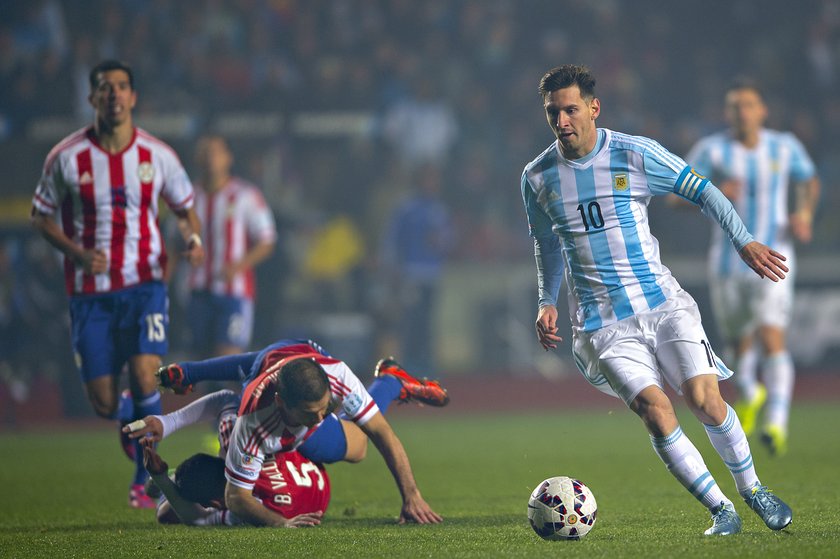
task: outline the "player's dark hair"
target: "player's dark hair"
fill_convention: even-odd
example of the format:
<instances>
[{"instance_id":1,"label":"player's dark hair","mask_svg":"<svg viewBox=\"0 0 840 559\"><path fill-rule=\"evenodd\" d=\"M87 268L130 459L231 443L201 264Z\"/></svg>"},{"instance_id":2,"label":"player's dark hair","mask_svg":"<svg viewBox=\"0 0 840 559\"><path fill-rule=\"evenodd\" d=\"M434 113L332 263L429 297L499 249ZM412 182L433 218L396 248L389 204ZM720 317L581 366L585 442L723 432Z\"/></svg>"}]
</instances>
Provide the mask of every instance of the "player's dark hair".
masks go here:
<instances>
[{"instance_id":1,"label":"player's dark hair","mask_svg":"<svg viewBox=\"0 0 840 559\"><path fill-rule=\"evenodd\" d=\"M542 98L554 91L577 85L583 98L590 99L594 98L596 81L594 77L586 66L580 65L567 64L553 68L544 74L540 81L538 91Z\"/></svg>"},{"instance_id":2,"label":"player's dark hair","mask_svg":"<svg viewBox=\"0 0 840 559\"><path fill-rule=\"evenodd\" d=\"M291 361L283 366L278 374L277 393L281 400L289 407L294 407L303 402L316 402L322 399L329 390L329 381L325 370L316 362L312 359L306 358L299 358Z\"/></svg>"},{"instance_id":3,"label":"player's dark hair","mask_svg":"<svg viewBox=\"0 0 840 559\"><path fill-rule=\"evenodd\" d=\"M187 500L198 503L206 507L212 506L212 501L219 501L224 502L224 493L226 482L224 470L225 466L224 459L202 453L198 453L185 460L176 469L174 482L181 497Z\"/></svg>"},{"instance_id":4,"label":"player's dark hair","mask_svg":"<svg viewBox=\"0 0 840 559\"><path fill-rule=\"evenodd\" d=\"M111 59L109 60L105 60L97 64L91 71L89 75L89 83L92 92L98 87L101 74L114 70L122 70L128 75L129 83L133 91L134 87L134 83L133 72L129 65L120 61Z\"/></svg>"},{"instance_id":5,"label":"player's dark hair","mask_svg":"<svg viewBox=\"0 0 840 559\"><path fill-rule=\"evenodd\" d=\"M760 84L753 78L746 76L739 76L732 80L731 80L726 89L725 92L727 94L733 91L744 90L750 90L754 92L764 101L764 95Z\"/></svg>"}]
</instances>

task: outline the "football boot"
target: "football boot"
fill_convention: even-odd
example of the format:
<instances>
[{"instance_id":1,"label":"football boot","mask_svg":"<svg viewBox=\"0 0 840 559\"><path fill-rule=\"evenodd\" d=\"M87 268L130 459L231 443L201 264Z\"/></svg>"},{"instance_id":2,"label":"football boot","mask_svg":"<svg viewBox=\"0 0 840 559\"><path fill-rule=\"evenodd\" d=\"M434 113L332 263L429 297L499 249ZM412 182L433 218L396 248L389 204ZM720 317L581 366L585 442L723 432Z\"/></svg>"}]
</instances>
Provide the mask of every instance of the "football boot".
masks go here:
<instances>
[{"instance_id":1,"label":"football boot","mask_svg":"<svg viewBox=\"0 0 840 559\"><path fill-rule=\"evenodd\" d=\"M175 394L184 395L193 391L193 385L186 382L185 376L182 367L176 363L161 367L155 374L158 386L163 389L167 389L172 390Z\"/></svg>"},{"instance_id":2,"label":"football boot","mask_svg":"<svg viewBox=\"0 0 840 559\"><path fill-rule=\"evenodd\" d=\"M711 516L712 526L704 532L704 535L720 535L722 536L735 534L741 532L741 520L733 505L721 502L720 505L711 509L712 518Z\"/></svg>"},{"instance_id":3,"label":"football boot","mask_svg":"<svg viewBox=\"0 0 840 559\"><path fill-rule=\"evenodd\" d=\"M424 378L420 379L409 374L404 369L392 356L380 360L375 367L374 376L378 378L386 375L395 377L403 385L398 400L399 404L413 401L423 404L439 407L446 406L449 402L448 392L438 382Z\"/></svg>"},{"instance_id":4,"label":"football boot","mask_svg":"<svg viewBox=\"0 0 840 559\"><path fill-rule=\"evenodd\" d=\"M754 395L750 400L742 399L737 402L734 407L743 429L746 436L751 436L755 429L757 424L759 414L767 398L767 393L766 389L762 384L758 384Z\"/></svg>"},{"instance_id":5,"label":"football boot","mask_svg":"<svg viewBox=\"0 0 840 559\"><path fill-rule=\"evenodd\" d=\"M747 504L764 522L767 527L773 530L781 530L791 523L793 514L791 508L778 497L773 494L766 486L757 485L741 494Z\"/></svg>"},{"instance_id":6,"label":"football boot","mask_svg":"<svg viewBox=\"0 0 840 559\"><path fill-rule=\"evenodd\" d=\"M767 425L764 429L760 440L768 449L772 456L778 456L784 455L787 451L787 435L785 431L781 426L775 425Z\"/></svg>"},{"instance_id":7,"label":"football boot","mask_svg":"<svg viewBox=\"0 0 840 559\"><path fill-rule=\"evenodd\" d=\"M130 507L140 509L152 509L156 508L156 501L147 494L143 484L132 484L129 491L129 503Z\"/></svg>"}]
</instances>

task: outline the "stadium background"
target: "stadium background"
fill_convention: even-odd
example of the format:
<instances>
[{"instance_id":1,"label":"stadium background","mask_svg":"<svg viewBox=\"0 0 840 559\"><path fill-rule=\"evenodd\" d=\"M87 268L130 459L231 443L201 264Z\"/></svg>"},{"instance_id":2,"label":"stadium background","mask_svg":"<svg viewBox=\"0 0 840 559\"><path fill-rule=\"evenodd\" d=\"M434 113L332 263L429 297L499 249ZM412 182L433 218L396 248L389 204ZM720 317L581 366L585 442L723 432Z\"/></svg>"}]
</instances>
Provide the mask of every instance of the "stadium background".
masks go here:
<instances>
[{"instance_id":1,"label":"stadium background","mask_svg":"<svg viewBox=\"0 0 840 559\"><path fill-rule=\"evenodd\" d=\"M824 185L813 245L799 249L798 300L789 343L805 387L835 379L840 348L840 222L834 217L840 207L840 87L840 5L831 1L756 1L662 2L473 0L469 1L353 0L5 1L0 7L0 300L0 423L5 426L70 416L91 416L72 362L65 297L57 257L27 224L30 201L46 152L60 138L91 121L86 73L100 58L119 57L134 66L139 99L134 121L172 144L190 171L195 138L203 132L219 132L229 140L237 159L235 172L261 185L277 217L281 241L273 258L260 268L254 347L291 335L314 337L364 375L379 354L392 348L388 335L394 319L379 260L383 229L394 203L410 189L414 169L432 166L443 174L443 197L453 217L457 237L440 282L440 299L435 307L435 365L431 371L457 386L477 374L510 393L510 377L527 379L528 393L551 396L558 381L581 386L565 345L554 354L540 351L532 333L536 298L533 257L518 189L521 168L551 141L535 86L546 68L565 62L587 63L594 71L603 108L599 125L655 138L677 154L684 154L697 138L721 127L722 91L731 78L745 73L761 80L771 108L769 126L792 131L804 142L818 166ZM651 221L666 263L701 305L709 334L716 340L706 288L706 250L710 224L698 213L675 212L656 199L651 206ZM172 358L186 356L182 281L172 285ZM338 245L321 242L333 231L342 231Z\"/></svg>"}]
</instances>

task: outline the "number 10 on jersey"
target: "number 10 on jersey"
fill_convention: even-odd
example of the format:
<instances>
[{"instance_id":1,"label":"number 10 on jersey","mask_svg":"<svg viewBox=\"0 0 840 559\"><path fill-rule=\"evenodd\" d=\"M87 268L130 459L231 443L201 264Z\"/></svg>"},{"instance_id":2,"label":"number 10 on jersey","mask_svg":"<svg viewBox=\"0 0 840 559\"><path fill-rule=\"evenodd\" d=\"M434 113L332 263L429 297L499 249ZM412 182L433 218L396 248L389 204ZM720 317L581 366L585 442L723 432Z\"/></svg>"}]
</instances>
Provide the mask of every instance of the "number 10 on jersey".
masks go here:
<instances>
[{"instance_id":1,"label":"number 10 on jersey","mask_svg":"<svg viewBox=\"0 0 840 559\"><path fill-rule=\"evenodd\" d=\"M597 201L592 201L585 208L584 204L580 204L576 207L580 214L586 231L590 231L590 228L599 229L604 227L604 220L600 206Z\"/></svg>"}]
</instances>

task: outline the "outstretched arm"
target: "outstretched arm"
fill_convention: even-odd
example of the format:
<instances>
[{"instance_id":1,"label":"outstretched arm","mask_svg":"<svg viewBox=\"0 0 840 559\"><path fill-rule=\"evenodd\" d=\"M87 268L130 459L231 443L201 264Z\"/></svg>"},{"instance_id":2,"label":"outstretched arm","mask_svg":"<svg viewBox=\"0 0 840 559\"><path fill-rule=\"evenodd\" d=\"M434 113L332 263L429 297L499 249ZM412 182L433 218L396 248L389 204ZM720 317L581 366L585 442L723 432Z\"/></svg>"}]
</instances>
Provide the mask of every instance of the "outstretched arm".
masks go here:
<instances>
[{"instance_id":1,"label":"outstretched arm","mask_svg":"<svg viewBox=\"0 0 840 559\"><path fill-rule=\"evenodd\" d=\"M438 514L426 503L417 487L405 449L380 411L371 419L360 427L374 444L382 456L394 477L403 500L403 504L399 520L400 525L410 520L421 524L442 522L442 517Z\"/></svg>"},{"instance_id":2,"label":"outstretched arm","mask_svg":"<svg viewBox=\"0 0 840 559\"><path fill-rule=\"evenodd\" d=\"M148 436L152 441L156 442L185 426L194 424L200 421L210 421L218 418L222 411L229 407L234 411L238 406L238 397L232 390L221 390L202 397L182 408L171 413L160 416L149 416L126 425L122 430L132 439Z\"/></svg>"},{"instance_id":3,"label":"outstretched arm","mask_svg":"<svg viewBox=\"0 0 840 559\"><path fill-rule=\"evenodd\" d=\"M201 519L211 515L213 511L183 498L174 483L168 476L168 465L156 452L153 442L149 439L143 439L141 443L143 450L143 456L144 466L157 486L166 498L168 505L175 513L182 523L189 525L195 525ZM159 521L163 522L163 518L169 518L165 504L158 511L157 517Z\"/></svg>"},{"instance_id":4,"label":"outstretched arm","mask_svg":"<svg viewBox=\"0 0 840 559\"><path fill-rule=\"evenodd\" d=\"M754 240L729 200L713 185L709 182L699 195L697 201L701 206L703 213L715 220L727 234L744 262L762 278L768 278L775 282L784 279L785 275L789 270L784 264L786 257L774 250Z\"/></svg>"}]
</instances>

